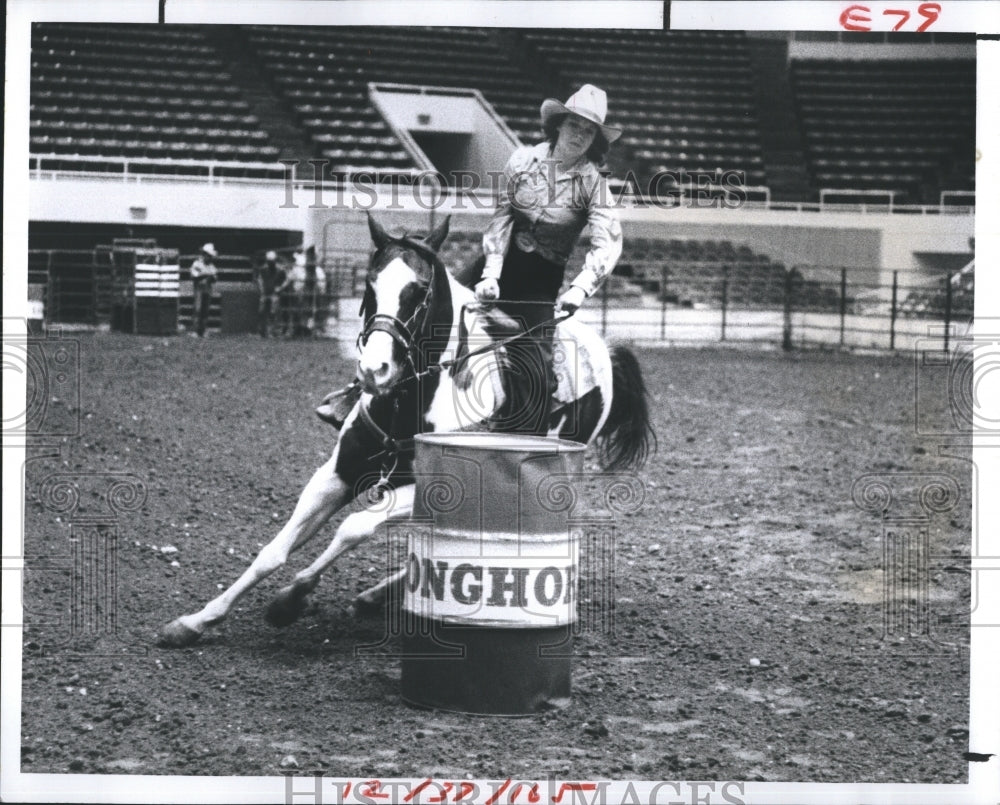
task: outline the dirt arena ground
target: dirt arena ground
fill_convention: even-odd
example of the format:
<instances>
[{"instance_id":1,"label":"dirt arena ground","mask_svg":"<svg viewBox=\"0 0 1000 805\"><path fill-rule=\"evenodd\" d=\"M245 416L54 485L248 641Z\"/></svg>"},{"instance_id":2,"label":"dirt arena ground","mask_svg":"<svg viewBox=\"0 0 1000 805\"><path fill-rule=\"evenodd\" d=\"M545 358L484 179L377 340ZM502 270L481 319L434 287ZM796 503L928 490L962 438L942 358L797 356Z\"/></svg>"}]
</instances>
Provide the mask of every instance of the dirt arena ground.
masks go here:
<instances>
[{"instance_id":1,"label":"dirt arena ground","mask_svg":"<svg viewBox=\"0 0 1000 805\"><path fill-rule=\"evenodd\" d=\"M384 539L363 546L324 579L305 618L284 631L261 620L271 595L320 550L318 540L242 602L231 618L191 649L167 650L155 647L156 630L176 616L194 610L235 579L284 521L311 472L329 455L336 433L311 413L321 396L353 371L332 342L263 341L250 337L162 338L102 334L79 335L81 392L78 435L54 449L33 448L26 469L26 573L21 758L24 772L244 775L321 772L329 776L545 779L750 780L838 782L962 782L966 779L971 464L967 452L939 453L943 439L918 434L914 418L952 430L944 384L916 389L914 357L674 348L637 350L652 396L659 452L643 473L646 502L617 523L615 600L593 603L613 618L613 633L590 627L576 637L572 702L529 719L485 718L411 709L400 700L400 660L395 656L356 657L356 646L379 641L382 620L354 620L346 610L353 596L379 578L387 563ZM116 632L92 635L73 621L73 584L82 574L67 557L88 529L117 544ZM928 571L908 576L894 564L886 599L878 486L868 488L868 511L851 499L856 480L875 473L893 488L889 515L927 514L926 523L892 528L927 533ZM87 515L105 511L110 473L128 473L145 483L145 496L108 526L88 526ZM52 474L76 476L81 498L73 506L52 497ZM957 501L946 486L928 490L920 485L943 474L956 482ZM67 401L50 402L55 417Z\"/></svg>"}]
</instances>

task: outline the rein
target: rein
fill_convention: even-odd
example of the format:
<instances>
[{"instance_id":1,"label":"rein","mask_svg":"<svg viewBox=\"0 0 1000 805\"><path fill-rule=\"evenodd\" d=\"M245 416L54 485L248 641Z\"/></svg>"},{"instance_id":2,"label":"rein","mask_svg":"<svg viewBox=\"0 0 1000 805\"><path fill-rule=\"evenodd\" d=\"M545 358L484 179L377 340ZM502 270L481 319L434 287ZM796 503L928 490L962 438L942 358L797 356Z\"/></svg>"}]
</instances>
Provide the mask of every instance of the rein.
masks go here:
<instances>
[{"instance_id":1,"label":"rein","mask_svg":"<svg viewBox=\"0 0 1000 805\"><path fill-rule=\"evenodd\" d=\"M401 402L407 394L406 385L413 381L438 374L480 355L500 349L520 338L568 319L573 314L561 314L512 335L479 347L464 354L438 363L421 370L417 369L419 355L415 338L425 327L427 314L433 297L434 272L447 270L435 251L422 242L405 236L393 239L386 245L399 245L416 252L432 265L432 276L423 298L406 322L393 315L377 313L370 316L358 338L359 347L364 347L373 332L386 332L404 351L410 372L394 384L390 392L395 395L392 418L387 431L378 425L364 405L359 405L359 418L380 442L383 449L368 459L383 458L379 478L372 490L377 501L389 487L389 477L397 468L400 456L414 452L414 438L398 439L393 435ZM366 311L367 293L360 310L362 316Z\"/></svg>"}]
</instances>

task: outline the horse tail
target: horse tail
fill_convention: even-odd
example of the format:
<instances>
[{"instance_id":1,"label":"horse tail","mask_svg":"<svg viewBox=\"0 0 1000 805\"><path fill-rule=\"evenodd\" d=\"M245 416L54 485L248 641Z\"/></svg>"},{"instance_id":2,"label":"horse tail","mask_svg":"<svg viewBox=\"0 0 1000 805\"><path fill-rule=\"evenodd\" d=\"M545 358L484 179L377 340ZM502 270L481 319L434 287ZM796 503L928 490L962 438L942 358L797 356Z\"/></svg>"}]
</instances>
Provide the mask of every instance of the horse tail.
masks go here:
<instances>
[{"instance_id":1,"label":"horse tail","mask_svg":"<svg viewBox=\"0 0 1000 805\"><path fill-rule=\"evenodd\" d=\"M651 424L647 391L640 366L633 352L624 346L615 346L610 351L612 367L612 402L608 417L595 441L601 466L607 469L639 470L657 447L657 439Z\"/></svg>"}]
</instances>

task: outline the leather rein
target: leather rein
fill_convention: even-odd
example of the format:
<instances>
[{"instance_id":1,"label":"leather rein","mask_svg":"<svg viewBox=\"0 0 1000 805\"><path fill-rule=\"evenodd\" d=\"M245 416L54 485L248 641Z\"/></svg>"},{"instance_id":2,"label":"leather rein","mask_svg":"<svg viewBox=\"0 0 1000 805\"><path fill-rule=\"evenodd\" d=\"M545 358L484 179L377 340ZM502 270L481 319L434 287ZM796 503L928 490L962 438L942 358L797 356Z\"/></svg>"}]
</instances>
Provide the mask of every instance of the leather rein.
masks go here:
<instances>
[{"instance_id":1,"label":"leather rein","mask_svg":"<svg viewBox=\"0 0 1000 805\"><path fill-rule=\"evenodd\" d=\"M425 329L427 314L433 299L435 272L447 270L437 253L424 242L405 236L391 239L387 245L398 245L414 251L431 264L432 275L422 299L406 322L393 315L376 312L368 317L358 339L358 346L364 348L373 332L381 331L389 335L404 351L409 372L395 383L390 392L394 395L392 418L387 432L375 422L366 406L359 404L359 417L381 444L382 450L368 459L383 458L379 479L369 493L374 493L374 502L380 499L389 486L389 477L397 468L400 456L414 451L414 438L397 439L393 434L400 405L408 393L406 388L411 382L442 372L487 352L494 351L539 329L556 324L568 318L572 314L559 315L525 330L420 370L417 367L419 355L417 336ZM359 314L365 315L369 294L367 290Z\"/></svg>"}]
</instances>

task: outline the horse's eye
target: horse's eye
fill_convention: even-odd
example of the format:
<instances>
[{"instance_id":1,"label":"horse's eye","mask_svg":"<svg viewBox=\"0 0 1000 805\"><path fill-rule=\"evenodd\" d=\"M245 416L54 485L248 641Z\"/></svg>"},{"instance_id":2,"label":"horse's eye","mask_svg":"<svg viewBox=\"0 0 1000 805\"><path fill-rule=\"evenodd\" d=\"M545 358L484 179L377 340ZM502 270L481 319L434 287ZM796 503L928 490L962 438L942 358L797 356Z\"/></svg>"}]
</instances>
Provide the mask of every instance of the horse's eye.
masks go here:
<instances>
[{"instance_id":1,"label":"horse's eye","mask_svg":"<svg viewBox=\"0 0 1000 805\"><path fill-rule=\"evenodd\" d=\"M427 290L427 286L417 283L412 283L406 287L403 293L401 301L405 304L410 305L417 305L425 297Z\"/></svg>"}]
</instances>

